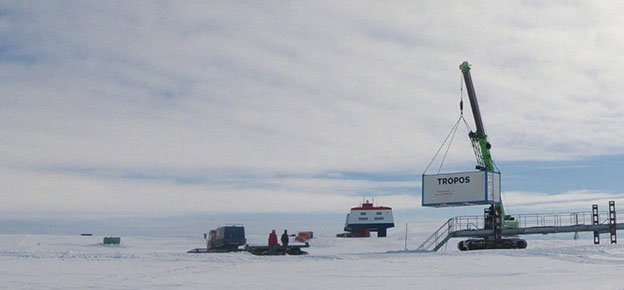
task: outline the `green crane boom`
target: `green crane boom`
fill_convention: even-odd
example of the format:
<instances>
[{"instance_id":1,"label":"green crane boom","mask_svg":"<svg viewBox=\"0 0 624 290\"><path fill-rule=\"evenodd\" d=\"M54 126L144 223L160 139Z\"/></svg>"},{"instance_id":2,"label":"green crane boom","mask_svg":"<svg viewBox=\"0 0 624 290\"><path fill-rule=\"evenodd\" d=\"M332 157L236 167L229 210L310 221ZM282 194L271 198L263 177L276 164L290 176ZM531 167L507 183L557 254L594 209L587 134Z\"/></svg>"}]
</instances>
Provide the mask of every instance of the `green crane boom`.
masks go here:
<instances>
[{"instance_id":1,"label":"green crane boom","mask_svg":"<svg viewBox=\"0 0 624 290\"><path fill-rule=\"evenodd\" d=\"M473 116L477 131L469 133L477 161L477 169L489 172L498 172L495 166L490 151L492 145L488 142L479 108L477 99L470 72L470 64L465 61L459 67L463 74L463 76L466 86ZM504 218L504 226L507 228L514 228L518 226L518 223L512 217L506 216L501 196L501 203L498 205L493 205L490 211L498 210Z\"/></svg>"},{"instance_id":2,"label":"green crane boom","mask_svg":"<svg viewBox=\"0 0 624 290\"><path fill-rule=\"evenodd\" d=\"M489 237L481 239L470 239L459 243L457 247L461 250L486 249L509 248L526 248L526 241L518 238L503 238L503 229L518 228L518 221L512 217L505 214L501 195L501 201L497 204L491 204L489 209L484 210L484 228L493 229L493 238ZM491 146L487 139L476 96L470 72L470 64L464 61L459 67L462 72L466 86L474 120L476 125L476 131L469 134L477 162L476 168L483 171L495 173L499 173L495 166L490 152Z\"/></svg>"},{"instance_id":3,"label":"green crane boom","mask_svg":"<svg viewBox=\"0 0 624 290\"><path fill-rule=\"evenodd\" d=\"M473 144L473 148L477 159L477 169L490 172L496 172L490 151L491 146L487 139L481 116L477 99L470 72L470 64L467 62L463 62L460 66L465 81L472 112L476 126L476 131L468 133Z\"/></svg>"}]
</instances>

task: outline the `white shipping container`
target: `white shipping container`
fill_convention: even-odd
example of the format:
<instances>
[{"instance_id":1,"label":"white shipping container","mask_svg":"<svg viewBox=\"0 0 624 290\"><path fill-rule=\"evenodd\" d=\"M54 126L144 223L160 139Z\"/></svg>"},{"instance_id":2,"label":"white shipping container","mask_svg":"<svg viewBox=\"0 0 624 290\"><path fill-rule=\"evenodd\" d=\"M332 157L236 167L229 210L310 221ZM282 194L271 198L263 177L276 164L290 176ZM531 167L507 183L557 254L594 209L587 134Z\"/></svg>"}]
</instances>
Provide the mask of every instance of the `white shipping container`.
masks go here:
<instances>
[{"instance_id":1,"label":"white shipping container","mask_svg":"<svg viewBox=\"0 0 624 290\"><path fill-rule=\"evenodd\" d=\"M500 183L500 173L481 171L475 172L466 172L431 175L423 175L422 186L422 206L440 207L449 206L460 206L490 204L496 204L500 203L501 186Z\"/></svg>"}]
</instances>

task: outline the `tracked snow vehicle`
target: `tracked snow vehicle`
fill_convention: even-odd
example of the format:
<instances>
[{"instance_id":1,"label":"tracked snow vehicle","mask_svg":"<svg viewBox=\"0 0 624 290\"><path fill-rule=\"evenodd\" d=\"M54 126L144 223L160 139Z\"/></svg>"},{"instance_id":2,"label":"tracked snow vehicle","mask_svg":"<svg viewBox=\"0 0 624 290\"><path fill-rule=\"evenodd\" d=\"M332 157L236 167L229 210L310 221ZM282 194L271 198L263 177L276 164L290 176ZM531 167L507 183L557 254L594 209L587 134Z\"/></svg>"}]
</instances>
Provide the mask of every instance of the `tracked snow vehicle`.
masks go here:
<instances>
[{"instance_id":1,"label":"tracked snow vehicle","mask_svg":"<svg viewBox=\"0 0 624 290\"><path fill-rule=\"evenodd\" d=\"M208 234L204 233L204 238L206 241L206 248L198 248L188 251L188 253L211 253L234 252L242 250L239 247L246 244L245 230L242 225L226 225L210 230Z\"/></svg>"}]
</instances>

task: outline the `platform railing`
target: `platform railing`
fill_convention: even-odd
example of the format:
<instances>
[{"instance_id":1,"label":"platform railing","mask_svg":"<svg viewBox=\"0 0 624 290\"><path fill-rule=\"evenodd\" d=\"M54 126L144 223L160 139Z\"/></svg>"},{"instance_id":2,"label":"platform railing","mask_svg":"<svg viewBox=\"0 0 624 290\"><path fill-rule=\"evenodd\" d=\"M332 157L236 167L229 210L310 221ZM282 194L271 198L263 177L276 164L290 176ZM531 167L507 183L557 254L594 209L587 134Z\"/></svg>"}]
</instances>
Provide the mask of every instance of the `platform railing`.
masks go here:
<instances>
[{"instance_id":1,"label":"platform railing","mask_svg":"<svg viewBox=\"0 0 624 290\"><path fill-rule=\"evenodd\" d=\"M518 223L518 227L522 228L545 227L556 227L580 225L592 225L592 212L586 212L554 213L541 213L527 214L511 215ZM451 233L458 231L485 229L485 222L483 214L473 216L458 216L449 219L428 238L418 247L418 250L436 251L440 248L450 239ZM599 224L609 224L609 212L599 212ZM616 211L616 216L624 216L624 211Z\"/></svg>"},{"instance_id":2,"label":"platform railing","mask_svg":"<svg viewBox=\"0 0 624 290\"><path fill-rule=\"evenodd\" d=\"M578 225L592 225L592 212L573 212L571 213L542 213L528 214L510 215L518 222L518 226L523 228L532 227L556 227ZM462 230L472 230L485 228L484 215L476 215L474 216L459 216L449 219L453 222L446 222L453 226L448 230L451 232ZM609 220L608 212L601 212L599 215L600 224L607 224ZM616 215L621 216L624 212L624 211L616 211Z\"/></svg>"}]
</instances>

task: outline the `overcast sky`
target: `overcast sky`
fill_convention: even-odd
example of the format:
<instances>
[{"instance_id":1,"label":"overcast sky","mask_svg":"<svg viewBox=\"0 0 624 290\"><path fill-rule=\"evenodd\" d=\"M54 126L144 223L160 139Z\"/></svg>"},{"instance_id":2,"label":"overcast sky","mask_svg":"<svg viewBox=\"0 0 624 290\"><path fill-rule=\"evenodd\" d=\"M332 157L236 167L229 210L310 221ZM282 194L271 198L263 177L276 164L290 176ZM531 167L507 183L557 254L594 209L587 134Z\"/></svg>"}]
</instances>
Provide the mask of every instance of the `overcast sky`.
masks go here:
<instances>
[{"instance_id":1,"label":"overcast sky","mask_svg":"<svg viewBox=\"0 0 624 290\"><path fill-rule=\"evenodd\" d=\"M624 4L608 1L272 1L0 1L0 212L22 214L109 212L148 214L346 211L367 196L396 209L420 209L421 174L459 116L462 81L458 65L466 59L472 64L472 74L494 158L501 168L506 205L518 210L557 206L563 209L620 198L624 149L623 94ZM473 170L474 158L465 127L457 134L446 163L452 170ZM599 175L609 184L579 183ZM471 112L464 112L472 127ZM550 186L535 186L534 180Z\"/></svg>"}]
</instances>

